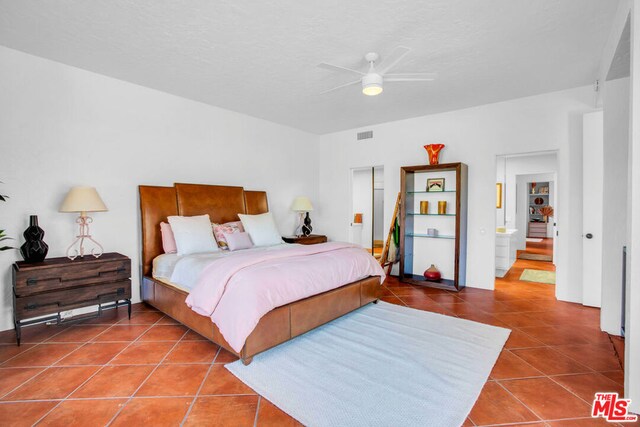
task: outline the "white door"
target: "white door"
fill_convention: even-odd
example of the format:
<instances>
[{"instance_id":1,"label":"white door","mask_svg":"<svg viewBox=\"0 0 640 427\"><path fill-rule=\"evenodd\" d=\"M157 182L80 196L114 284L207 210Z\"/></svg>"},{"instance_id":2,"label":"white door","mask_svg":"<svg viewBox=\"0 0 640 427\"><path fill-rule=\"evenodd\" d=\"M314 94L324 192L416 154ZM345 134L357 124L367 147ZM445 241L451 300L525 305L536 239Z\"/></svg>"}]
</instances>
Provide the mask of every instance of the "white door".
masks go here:
<instances>
[{"instance_id":1,"label":"white door","mask_svg":"<svg viewBox=\"0 0 640 427\"><path fill-rule=\"evenodd\" d=\"M602 266L603 202L603 117L602 111L583 114L583 263L583 305L597 307L601 306Z\"/></svg>"}]
</instances>

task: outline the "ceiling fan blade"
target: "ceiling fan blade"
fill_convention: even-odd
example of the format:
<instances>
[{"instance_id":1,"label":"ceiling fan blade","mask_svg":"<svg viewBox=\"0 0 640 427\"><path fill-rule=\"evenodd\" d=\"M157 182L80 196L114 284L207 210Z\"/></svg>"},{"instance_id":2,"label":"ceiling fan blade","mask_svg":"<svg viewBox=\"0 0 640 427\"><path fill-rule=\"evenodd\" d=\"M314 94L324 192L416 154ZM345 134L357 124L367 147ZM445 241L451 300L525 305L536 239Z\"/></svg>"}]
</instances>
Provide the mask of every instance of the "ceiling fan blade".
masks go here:
<instances>
[{"instance_id":1,"label":"ceiling fan blade","mask_svg":"<svg viewBox=\"0 0 640 427\"><path fill-rule=\"evenodd\" d=\"M356 84L360 84L361 82L361 80L356 80L330 89L320 92L319 95L325 94L342 88Z\"/></svg>"},{"instance_id":2,"label":"ceiling fan blade","mask_svg":"<svg viewBox=\"0 0 640 427\"><path fill-rule=\"evenodd\" d=\"M402 46L397 46L391 53L388 57L384 58L380 65L376 67L379 74L383 74L383 75L400 62L412 49Z\"/></svg>"},{"instance_id":3,"label":"ceiling fan blade","mask_svg":"<svg viewBox=\"0 0 640 427\"><path fill-rule=\"evenodd\" d=\"M327 70L344 72L353 73L360 75L366 74L360 71L344 67L326 63L321 63L317 65L320 68L327 69Z\"/></svg>"},{"instance_id":4,"label":"ceiling fan blade","mask_svg":"<svg viewBox=\"0 0 640 427\"><path fill-rule=\"evenodd\" d=\"M434 80L438 77L437 73L391 73L385 75L385 80L389 81L389 79L406 78L412 79L417 78L428 80Z\"/></svg>"},{"instance_id":5,"label":"ceiling fan blade","mask_svg":"<svg viewBox=\"0 0 640 427\"><path fill-rule=\"evenodd\" d=\"M384 82L423 82L432 81L435 79L431 78L424 78L404 77L398 77L388 78L384 77Z\"/></svg>"}]
</instances>

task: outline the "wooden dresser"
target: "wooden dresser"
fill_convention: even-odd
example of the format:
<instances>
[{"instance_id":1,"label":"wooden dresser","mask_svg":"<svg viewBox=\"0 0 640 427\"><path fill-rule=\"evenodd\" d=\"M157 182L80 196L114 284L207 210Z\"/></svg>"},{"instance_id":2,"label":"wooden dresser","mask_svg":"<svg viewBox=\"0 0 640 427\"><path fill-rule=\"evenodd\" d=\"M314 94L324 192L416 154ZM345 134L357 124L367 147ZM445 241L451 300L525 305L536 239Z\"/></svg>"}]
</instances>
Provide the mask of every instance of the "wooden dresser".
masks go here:
<instances>
[{"instance_id":1,"label":"wooden dresser","mask_svg":"<svg viewBox=\"0 0 640 427\"><path fill-rule=\"evenodd\" d=\"M547 238L547 223L543 222L529 222L528 227L528 232L527 237L534 238Z\"/></svg>"},{"instance_id":2,"label":"wooden dresser","mask_svg":"<svg viewBox=\"0 0 640 427\"><path fill-rule=\"evenodd\" d=\"M97 305L99 311L89 316L99 316L104 309L127 305L129 316L131 312L131 259L119 253L105 253L99 258L88 256L71 260L65 257L47 259L39 263L17 262L13 264L13 291L14 321L17 342L20 346L21 326L50 321L62 322L79 318L62 319L61 313L72 309Z\"/></svg>"}]
</instances>

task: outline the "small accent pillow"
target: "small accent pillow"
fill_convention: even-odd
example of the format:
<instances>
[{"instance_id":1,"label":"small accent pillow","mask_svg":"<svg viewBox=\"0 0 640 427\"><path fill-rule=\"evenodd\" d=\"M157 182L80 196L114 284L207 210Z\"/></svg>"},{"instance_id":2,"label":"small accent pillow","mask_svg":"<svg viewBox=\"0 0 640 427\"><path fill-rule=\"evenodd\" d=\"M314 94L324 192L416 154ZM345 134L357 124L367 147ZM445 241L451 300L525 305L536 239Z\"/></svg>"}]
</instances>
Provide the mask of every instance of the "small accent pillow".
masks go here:
<instances>
[{"instance_id":1,"label":"small accent pillow","mask_svg":"<svg viewBox=\"0 0 640 427\"><path fill-rule=\"evenodd\" d=\"M249 235L247 232L238 232L236 233L224 233L228 247L228 250L233 251L243 249L247 249L253 247L253 244Z\"/></svg>"},{"instance_id":2,"label":"small accent pillow","mask_svg":"<svg viewBox=\"0 0 640 427\"><path fill-rule=\"evenodd\" d=\"M249 234L255 246L266 246L279 244L283 242L280 234L278 231L271 213L269 212L259 215L250 215L238 214L244 228Z\"/></svg>"},{"instance_id":3,"label":"small accent pillow","mask_svg":"<svg viewBox=\"0 0 640 427\"><path fill-rule=\"evenodd\" d=\"M214 238L209 216L207 213L206 215L194 216L189 217L183 216L169 216L168 220L173 232L176 243L177 250L177 254L181 256L197 253L210 252L214 252L219 250Z\"/></svg>"},{"instance_id":4,"label":"small accent pillow","mask_svg":"<svg viewBox=\"0 0 640 427\"><path fill-rule=\"evenodd\" d=\"M177 248L175 238L170 224L161 221L160 225L162 242L164 253L170 254L171 253L177 253Z\"/></svg>"},{"instance_id":5,"label":"small accent pillow","mask_svg":"<svg viewBox=\"0 0 640 427\"><path fill-rule=\"evenodd\" d=\"M240 233L245 231L240 220L223 224L212 223L213 231L216 240L219 247L223 250L227 250L228 248L226 236L228 234Z\"/></svg>"}]
</instances>

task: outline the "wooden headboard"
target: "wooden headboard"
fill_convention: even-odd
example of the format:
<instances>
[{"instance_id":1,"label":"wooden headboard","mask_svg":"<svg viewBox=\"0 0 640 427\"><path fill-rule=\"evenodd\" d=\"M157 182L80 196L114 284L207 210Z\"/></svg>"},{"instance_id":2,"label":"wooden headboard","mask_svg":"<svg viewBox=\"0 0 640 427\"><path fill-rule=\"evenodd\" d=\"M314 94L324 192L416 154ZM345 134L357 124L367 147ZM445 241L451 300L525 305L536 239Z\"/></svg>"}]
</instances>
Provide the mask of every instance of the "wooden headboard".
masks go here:
<instances>
[{"instance_id":1,"label":"wooden headboard","mask_svg":"<svg viewBox=\"0 0 640 427\"><path fill-rule=\"evenodd\" d=\"M142 264L144 276L151 276L153 259L163 253L162 242L160 230L160 222L167 221L167 217L173 215L190 216L208 214L212 222L221 223L239 220L238 214L259 214L268 212L268 204L266 192L260 191L246 191L241 187L194 184L177 184L172 187L146 186L139 186L142 229Z\"/></svg>"}]
</instances>

